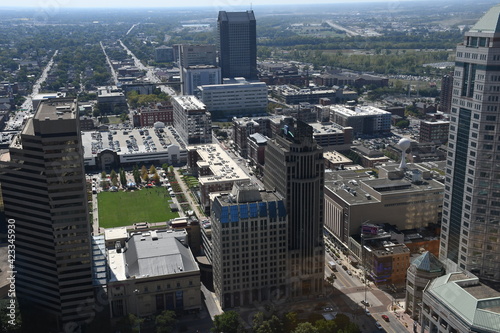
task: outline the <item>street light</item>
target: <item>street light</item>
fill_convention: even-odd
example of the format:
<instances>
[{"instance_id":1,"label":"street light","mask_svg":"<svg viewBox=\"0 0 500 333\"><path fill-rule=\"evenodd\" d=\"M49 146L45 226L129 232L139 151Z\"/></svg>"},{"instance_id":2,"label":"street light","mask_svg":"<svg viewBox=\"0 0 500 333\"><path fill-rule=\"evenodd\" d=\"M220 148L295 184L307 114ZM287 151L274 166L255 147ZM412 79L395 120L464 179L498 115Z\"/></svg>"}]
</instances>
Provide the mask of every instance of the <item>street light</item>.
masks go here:
<instances>
[{"instance_id":1,"label":"street light","mask_svg":"<svg viewBox=\"0 0 500 333\"><path fill-rule=\"evenodd\" d=\"M362 232L361 235L361 245L362 243L361 252L362 264L363 268L364 278L364 299L365 311L366 313L367 305L367 288L366 281L367 283L366 274L366 265L364 251L364 236Z\"/></svg>"},{"instance_id":2,"label":"street light","mask_svg":"<svg viewBox=\"0 0 500 333\"><path fill-rule=\"evenodd\" d=\"M135 289L133 292L135 296L136 308L136 313L138 321L138 332L140 333L141 331L141 324L139 320L138 302L138 296L140 292L138 289Z\"/></svg>"}]
</instances>

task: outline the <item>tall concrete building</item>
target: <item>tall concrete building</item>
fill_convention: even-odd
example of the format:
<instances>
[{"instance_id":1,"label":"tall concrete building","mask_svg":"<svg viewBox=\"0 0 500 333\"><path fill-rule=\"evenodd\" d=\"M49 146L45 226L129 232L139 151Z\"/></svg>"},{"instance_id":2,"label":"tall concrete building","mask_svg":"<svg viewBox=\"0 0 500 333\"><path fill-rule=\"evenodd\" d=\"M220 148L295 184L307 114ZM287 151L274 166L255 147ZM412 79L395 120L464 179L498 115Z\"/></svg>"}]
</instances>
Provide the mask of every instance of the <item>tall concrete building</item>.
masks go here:
<instances>
[{"instance_id":1,"label":"tall concrete building","mask_svg":"<svg viewBox=\"0 0 500 333\"><path fill-rule=\"evenodd\" d=\"M195 97L190 95L184 96L177 96L172 99L173 111L173 122L175 128L186 145L192 144L211 143L212 141L211 124L211 116L209 112L207 112L205 105Z\"/></svg>"},{"instance_id":2,"label":"tall concrete building","mask_svg":"<svg viewBox=\"0 0 500 333\"><path fill-rule=\"evenodd\" d=\"M485 281L500 282L500 115L499 111L500 81L500 4L492 8L465 34L463 43L457 45L449 136L449 145L446 174L442 224L440 259L447 261L448 269L467 270L478 276Z\"/></svg>"},{"instance_id":3,"label":"tall concrete building","mask_svg":"<svg viewBox=\"0 0 500 333\"><path fill-rule=\"evenodd\" d=\"M254 184L241 182L239 185L235 183L230 193L220 193L213 196L211 215L212 241L212 258L215 292L223 308L243 306L258 302L285 299L287 291L286 255L287 251L287 220L284 202L271 192L259 191L258 186Z\"/></svg>"},{"instance_id":4,"label":"tall concrete building","mask_svg":"<svg viewBox=\"0 0 500 333\"><path fill-rule=\"evenodd\" d=\"M232 12L220 11L218 17L218 23L219 63L222 70L222 76L225 78L244 77L250 80L257 79L257 67L256 60L257 56L256 37L256 22L254 14L252 10L244 12Z\"/></svg>"},{"instance_id":5,"label":"tall concrete building","mask_svg":"<svg viewBox=\"0 0 500 333\"><path fill-rule=\"evenodd\" d=\"M265 159L264 184L267 190L276 190L277 194L283 197L288 215L288 251L289 275L291 286L290 297L298 297L322 293L324 274L324 256L323 233L324 205L324 164L323 151L313 138L313 128L302 121L295 121L291 118L285 118L281 123L282 130L268 142Z\"/></svg>"},{"instance_id":6,"label":"tall concrete building","mask_svg":"<svg viewBox=\"0 0 500 333\"><path fill-rule=\"evenodd\" d=\"M15 138L9 148L10 160L2 162L0 177L6 217L15 220L16 259L15 263L16 277L16 291L20 304L24 322L31 321L32 315L36 313L38 318L43 318L44 327L37 327L37 332L54 331L67 331L76 327L91 319L94 300L92 285L91 254L91 234L87 209L88 203L83 162L83 152L80 134L78 108L76 101L69 99L49 99L40 103L33 118L29 119L21 133Z\"/></svg>"}]
</instances>

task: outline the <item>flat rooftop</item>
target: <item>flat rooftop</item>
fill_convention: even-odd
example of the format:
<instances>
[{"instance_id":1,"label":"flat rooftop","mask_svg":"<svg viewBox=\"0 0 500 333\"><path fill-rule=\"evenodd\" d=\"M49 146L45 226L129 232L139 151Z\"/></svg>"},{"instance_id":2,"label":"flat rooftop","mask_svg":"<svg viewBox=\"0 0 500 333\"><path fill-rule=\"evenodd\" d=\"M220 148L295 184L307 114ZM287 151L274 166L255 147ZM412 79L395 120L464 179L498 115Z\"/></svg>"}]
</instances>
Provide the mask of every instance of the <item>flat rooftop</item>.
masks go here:
<instances>
[{"instance_id":1,"label":"flat rooftop","mask_svg":"<svg viewBox=\"0 0 500 333\"><path fill-rule=\"evenodd\" d=\"M174 100L184 109L188 111L206 110L206 107L204 103L194 96L190 95L187 95L183 96L177 96L173 97L173 101Z\"/></svg>"},{"instance_id":2,"label":"flat rooftop","mask_svg":"<svg viewBox=\"0 0 500 333\"><path fill-rule=\"evenodd\" d=\"M123 239L127 239L128 237L127 227L119 227L115 228L108 228L104 230L104 238L107 242L108 241Z\"/></svg>"},{"instance_id":3,"label":"flat rooftop","mask_svg":"<svg viewBox=\"0 0 500 333\"><path fill-rule=\"evenodd\" d=\"M185 145L173 127L164 128L163 132L157 131L151 127L144 128L124 129L116 129L104 131L82 131L81 135L84 149L84 158L93 158L99 153L104 150L110 150L115 152L119 155L126 155L150 153L157 153L165 151L172 145L176 145L185 150Z\"/></svg>"},{"instance_id":4,"label":"flat rooftop","mask_svg":"<svg viewBox=\"0 0 500 333\"><path fill-rule=\"evenodd\" d=\"M326 151L328 152L324 152L323 155L324 158L332 163L337 164L351 164L354 162L353 161L336 151Z\"/></svg>"},{"instance_id":5,"label":"flat rooftop","mask_svg":"<svg viewBox=\"0 0 500 333\"><path fill-rule=\"evenodd\" d=\"M199 167L208 167L211 171L212 175L199 177L199 181L200 185L206 185L211 183L215 183L227 181L236 181L249 180L250 178L242 169L226 152L219 144L207 144L206 145L194 146L200 158L201 159L197 162Z\"/></svg>"},{"instance_id":6,"label":"flat rooftop","mask_svg":"<svg viewBox=\"0 0 500 333\"><path fill-rule=\"evenodd\" d=\"M344 127L334 123L320 123L317 122L313 123L309 123L309 124L313 129L313 135L322 135L335 134L339 134L344 133Z\"/></svg>"},{"instance_id":7,"label":"flat rooftop","mask_svg":"<svg viewBox=\"0 0 500 333\"><path fill-rule=\"evenodd\" d=\"M377 115L391 115L391 113L375 107L373 106L358 106L353 110L347 108L342 106L336 105L330 105L330 110L336 113L344 115L350 117L362 116Z\"/></svg>"},{"instance_id":8,"label":"flat rooftop","mask_svg":"<svg viewBox=\"0 0 500 333\"><path fill-rule=\"evenodd\" d=\"M50 99L46 100L39 105L37 110L33 118L42 121L48 120L69 119L76 119L78 112L78 107L76 101L72 99L66 99L59 98L55 99Z\"/></svg>"}]
</instances>

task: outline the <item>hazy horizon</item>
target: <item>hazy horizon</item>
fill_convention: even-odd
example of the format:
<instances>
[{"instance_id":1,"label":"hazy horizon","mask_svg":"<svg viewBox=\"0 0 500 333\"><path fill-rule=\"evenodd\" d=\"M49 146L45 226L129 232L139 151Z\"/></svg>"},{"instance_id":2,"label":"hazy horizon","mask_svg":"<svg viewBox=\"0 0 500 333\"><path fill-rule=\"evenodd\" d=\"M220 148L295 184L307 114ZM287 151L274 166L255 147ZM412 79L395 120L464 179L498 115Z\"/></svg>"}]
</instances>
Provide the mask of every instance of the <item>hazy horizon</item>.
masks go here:
<instances>
[{"instance_id":1,"label":"hazy horizon","mask_svg":"<svg viewBox=\"0 0 500 333\"><path fill-rule=\"evenodd\" d=\"M49 9L74 8L166 8L173 7L177 8L190 7L243 7L260 6L283 5L314 5L358 3L390 3L395 4L401 2L421 2L430 0L313 0L312 3L304 3L304 0L243 0L212 0L208 1L202 0L188 0L177 2L161 0L149 0L144 2L140 2L127 0L110 0L106 1L98 0L50 0L46 1L38 0L19 0L12 4L0 5L0 8L11 8L36 9L45 8ZM451 1L459 1L457 0L448 0Z\"/></svg>"}]
</instances>

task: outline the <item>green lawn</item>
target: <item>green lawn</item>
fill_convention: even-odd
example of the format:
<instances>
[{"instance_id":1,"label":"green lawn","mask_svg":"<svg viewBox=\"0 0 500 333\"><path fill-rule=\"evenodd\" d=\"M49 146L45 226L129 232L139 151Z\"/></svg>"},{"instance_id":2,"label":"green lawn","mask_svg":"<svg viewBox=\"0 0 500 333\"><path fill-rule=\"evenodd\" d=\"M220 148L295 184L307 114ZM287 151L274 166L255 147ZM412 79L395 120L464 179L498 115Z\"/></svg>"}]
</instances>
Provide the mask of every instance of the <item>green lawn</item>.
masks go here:
<instances>
[{"instance_id":1,"label":"green lawn","mask_svg":"<svg viewBox=\"0 0 500 333\"><path fill-rule=\"evenodd\" d=\"M170 212L169 204L170 197L164 187L156 187L156 188L136 190L133 192L102 192L98 194L98 201L99 223L100 227L108 228L131 225L136 222L163 222L179 216L177 212Z\"/></svg>"}]
</instances>

